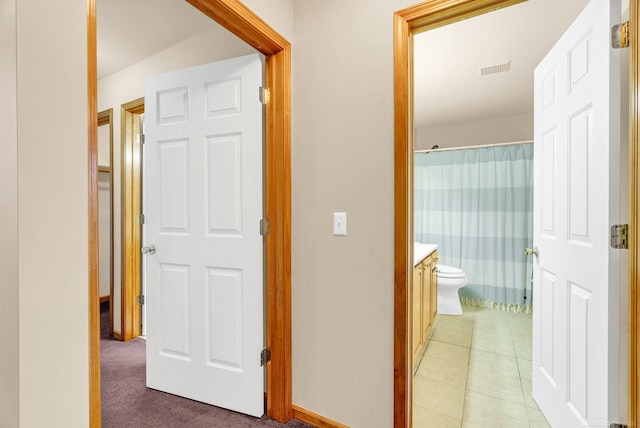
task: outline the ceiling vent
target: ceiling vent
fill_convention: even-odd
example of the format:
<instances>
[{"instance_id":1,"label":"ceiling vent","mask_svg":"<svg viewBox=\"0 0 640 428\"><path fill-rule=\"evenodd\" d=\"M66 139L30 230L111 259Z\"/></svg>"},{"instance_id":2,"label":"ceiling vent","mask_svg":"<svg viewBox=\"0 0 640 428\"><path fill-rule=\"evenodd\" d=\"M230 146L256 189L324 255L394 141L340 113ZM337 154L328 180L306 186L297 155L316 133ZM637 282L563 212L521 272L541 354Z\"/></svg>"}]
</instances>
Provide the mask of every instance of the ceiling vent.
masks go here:
<instances>
[{"instance_id":1,"label":"ceiling vent","mask_svg":"<svg viewBox=\"0 0 640 428\"><path fill-rule=\"evenodd\" d=\"M481 68L480 71L481 76L485 76L487 75L510 71L511 61L511 60L507 61L507 62Z\"/></svg>"}]
</instances>

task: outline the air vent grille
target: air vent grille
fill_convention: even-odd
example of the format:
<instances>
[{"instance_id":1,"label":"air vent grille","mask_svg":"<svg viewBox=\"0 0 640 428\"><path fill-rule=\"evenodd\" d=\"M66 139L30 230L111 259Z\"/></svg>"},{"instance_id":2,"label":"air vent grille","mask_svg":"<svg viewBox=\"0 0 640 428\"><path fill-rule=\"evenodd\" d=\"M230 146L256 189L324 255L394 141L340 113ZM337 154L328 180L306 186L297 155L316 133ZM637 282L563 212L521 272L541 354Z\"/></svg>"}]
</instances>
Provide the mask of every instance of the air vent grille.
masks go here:
<instances>
[{"instance_id":1,"label":"air vent grille","mask_svg":"<svg viewBox=\"0 0 640 428\"><path fill-rule=\"evenodd\" d=\"M508 61L503 63L490 66L484 67L480 69L480 75L483 76L510 71L511 61L511 60Z\"/></svg>"}]
</instances>

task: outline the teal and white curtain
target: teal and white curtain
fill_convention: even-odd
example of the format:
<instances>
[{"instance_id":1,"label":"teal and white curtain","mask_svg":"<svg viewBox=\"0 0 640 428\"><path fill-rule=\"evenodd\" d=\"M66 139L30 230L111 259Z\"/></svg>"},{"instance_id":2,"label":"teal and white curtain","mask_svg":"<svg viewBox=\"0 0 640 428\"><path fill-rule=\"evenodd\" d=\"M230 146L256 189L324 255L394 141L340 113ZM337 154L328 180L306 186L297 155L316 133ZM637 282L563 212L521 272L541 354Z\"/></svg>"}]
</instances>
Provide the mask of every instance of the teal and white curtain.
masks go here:
<instances>
[{"instance_id":1,"label":"teal and white curtain","mask_svg":"<svg viewBox=\"0 0 640 428\"><path fill-rule=\"evenodd\" d=\"M525 256L524 249L532 246L533 210L533 144L516 145L421 153L415 155L415 169L414 226L415 240L423 243L438 244L440 258L439 263L459 267L466 272L469 284L458 292L463 303L478 306L498 308L506 311L529 312L531 299L532 259Z\"/></svg>"}]
</instances>

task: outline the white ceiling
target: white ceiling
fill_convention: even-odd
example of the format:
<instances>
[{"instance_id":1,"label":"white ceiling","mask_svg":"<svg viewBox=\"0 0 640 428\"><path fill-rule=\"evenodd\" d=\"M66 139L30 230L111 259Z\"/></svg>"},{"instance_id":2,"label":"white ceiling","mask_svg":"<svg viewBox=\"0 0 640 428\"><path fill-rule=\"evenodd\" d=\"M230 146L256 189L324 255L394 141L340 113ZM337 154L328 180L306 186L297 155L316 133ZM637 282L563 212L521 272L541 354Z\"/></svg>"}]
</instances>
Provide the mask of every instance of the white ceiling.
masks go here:
<instances>
[{"instance_id":1,"label":"white ceiling","mask_svg":"<svg viewBox=\"0 0 640 428\"><path fill-rule=\"evenodd\" d=\"M183 0L97 0L97 53L98 79L130 66L179 42L218 25L212 20Z\"/></svg>"},{"instance_id":2,"label":"white ceiling","mask_svg":"<svg viewBox=\"0 0 640 428\"><path fill-rule=\"evenodd\" d=\"M533 69L589 0L530 0L523 3L419 34L415 38L415 127L444 125L453 122L461 122L528 114L532 114ZM133 64L185 39L218 25L183 0L97 0L98 48L98 75L99 79ZM480 76L480 68L504 62L511 60L511 72Z\"/></svg>"},{"instance_id":3,"label":"white ceiling","mask_svg":"<svg viewBox=\"0 0 640 428\"><path fill-rule=\"evenodd\" d=\"M533 70L553 45L588 2L588 0L530 0L519 4L419 34L414 37L415 108L415 126L419 128L441 126L457 123L520 115L533 114ZM504 63L511 60L511 71L481 76L480 68Z\"/></svg>"}]
</instances>

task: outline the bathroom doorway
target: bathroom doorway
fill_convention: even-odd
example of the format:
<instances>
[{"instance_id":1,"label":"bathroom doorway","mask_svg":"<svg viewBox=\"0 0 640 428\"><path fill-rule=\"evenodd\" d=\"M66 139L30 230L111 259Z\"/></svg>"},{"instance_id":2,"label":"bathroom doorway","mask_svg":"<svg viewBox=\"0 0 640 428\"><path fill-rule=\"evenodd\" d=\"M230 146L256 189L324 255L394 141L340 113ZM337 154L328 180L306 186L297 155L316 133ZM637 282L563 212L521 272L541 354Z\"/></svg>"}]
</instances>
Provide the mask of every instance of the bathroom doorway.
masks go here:
<instances>
[{"instance_id":1,"label":"bathroom doorway","mask_svg":"<svg viewBox=\"0 0 640 428\"><path fill-rule=\"evenodd\" d=\"M510 335L511 345L514 351L518 353L513 356L515 362L515 372L512 372L512 374L516 374L521 371L520 366L527 364L525 358L518 358L518 354L523 355L522 351L525 351L527 346L525 342L519 339L515 339L516 336ZM454 330L464 330L459 327L463 324L470 321L469 319L465 319L464 317L469 318L475 315L467 313L457 321L450 320L443 323L442 317L439 317L438 323L435 330L434 335L436 335L438 331L438 326L443 327L442 323L443 324L448 324L449 331ZM505 138L496 138L493 135L491 138L494 143L498 143L511 142L532 139L532 132L530 137L526 135L522 136L517 135L515 136L509 136ZM427 146L426 144L421 147L417 145L422 143L421 138L421 134L420 129L418 125L418 119L415 119L416 125L410 128L418 131L415 132L416 148L420 148L424 149L426 148L430 148L434 145L441 145L436 142L432 144L430 142ZM496 318L492 321L496 321L507 314L496 312L490 315L485 315L484 308L480 308L482 315L479 316L484 319L482 321L489 321L487 317ZM419 405L418 401L419 397L418 398L419 391L414 390L413 400L414 406L413 405L414 413L414 425L412 426L418 427L419 417L416 417L416 405ZM534 403L527 403L528 396L524 395L522 388L520 392L522 399L522 406L526 412L524 414L526 419L530 414L536 413L529 411L527 404L536 404ZM452 112L447 110L445 106L441 105L438 98L433 96L429 98L430 102L438 106L438 110L448 112L451 114ZM521 321L520 320L512 322L520 327L524 327L519 330L527 331L526 321L522 321L522 325L520 325ZM456 123L457 132L461 131L461 128L464 128L464 123L461 123L461 120ZM467 312L476 312L478 308L477 307L469 306L467 308ZM465 334L473 336L473 333L475 321L472 323L471 332L461 333L463 335ZM458 50L454 49L450 52L455 52L457 56L464 57L464 55ZM528 379L520 379L520 387L521 389ZM508 61L504 61L499 64L493 64L497 66L507 66ZM447 135L443 126L440 130L440 136ZM475 143L476 144L491 144L491 142L480 141ZM620 352L621 355L626 355L626 345L625 349L621 349ZM464 146L475 145L471 143L467 142L459 145ZM529 423L533 420L537 420L535 415L529 418ZM419 106L418 105L419 102L416 98L416 106L415 110L418 111ZM454 74L450 67L446 67L449 73ZM419 79L418 72L415 72L415 80ZM625 386L625 391L620 391L622 392L621 396L626 394L626 384ZM626 343L626 336L624 336L621 341ZM411 158L413 153L407 153L407 156ZM484 118L486 122L490 122L491 117L490 119ZM439 41L445 39L445 37L439 37ZM473 127L468 126L466 130L468 131ZM438 84L442 85L442 81L438 80ZM477 130L477 126L475 129L476 136L478 134ZM491 64L487 63L482 65L490 66ZM448 135L450 138L453 134L450 132ZM474 379L473 382L477 384L477 379ZM443 406L438 409L443 411ZM455 24L447 27L455 27ZM453 113L454 117L456 115L455 110ZM533 127L531 123L530 129L532 130ZM524 370L525 373L527 371L526 366ZM477 18L482 18L486 16L476 17ZM411 181L412 179L411 174L409 176ZM429 58L434 59L434 55ZM518 341L519 345L516 345L516 341ZM413 40L416 44L417 46L417 41ZM416 57L416 63L419 61ZM432 132L432 135L438 133ZM440 333L446 335L449 333ZM529 406L533 409L536 407ZM460 83L459 79L456 83ZM500 117L497 119L505 119ZM474 125L482 125L477 123ZM484 126L488 126L485 122ZM495 345L500 347L503 345ZM471 345L469 349L473 349ZM516 347L520 349L516 351ZM499 354L499 352L495 352L493 353ZM494 128L497 128L494 123ZM495 324L500 325L500 322ZM435 338L432 336L432 341ZM418 85L416 82L416 89ZM500 335L496 333L496 336ZM521 336L517 336L517 337L521 338ZM530 347L530 341L528 346ZM511 366L513 370L514 366ZM446 343L444 340L441 341ZM531 1L527 3L532 3ZM517 5L513 7L518 7ZM417 34L416 38L419 36ZM481 122L480 120L476 122ZM440 393L442 390L440 388ZM445 424L441 426L446 426ZM430 401L433 403L433 400ZM474 33L474 37L476 36ZM503 130L505 129L499 128ZM416 55L417 58L417 52ZM439 56L442 57L442 55ZM495 129L492 130L495 131ZM489 312L486 313L489 314ZM411 411L411 409L408 410Z\"/></svg>"}]
</instances>

